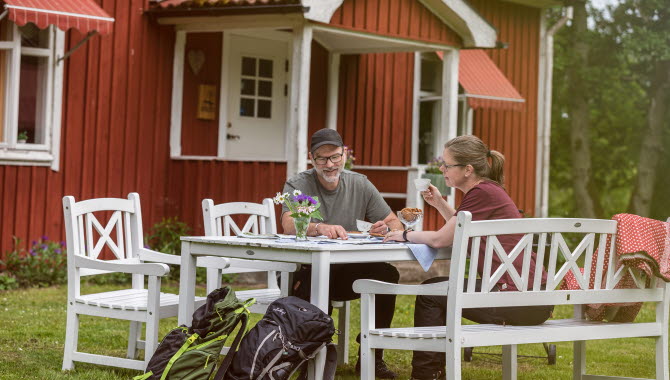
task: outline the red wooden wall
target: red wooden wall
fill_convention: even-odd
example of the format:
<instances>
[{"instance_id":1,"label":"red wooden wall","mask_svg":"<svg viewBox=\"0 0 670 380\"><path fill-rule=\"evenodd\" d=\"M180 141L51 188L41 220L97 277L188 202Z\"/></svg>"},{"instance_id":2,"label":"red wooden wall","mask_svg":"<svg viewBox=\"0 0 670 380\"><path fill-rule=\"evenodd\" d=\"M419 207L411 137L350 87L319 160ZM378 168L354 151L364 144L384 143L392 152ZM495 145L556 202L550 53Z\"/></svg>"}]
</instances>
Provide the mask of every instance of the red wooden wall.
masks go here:
<instances>
[{"instance_id":1,"label":"red wooden wall","mask_svg":"<svg viewBox=\"0 0 670 380\"><path fill-rule=\"evenodd\" d=\"M540 10L503 1L469 0L473 7L498 30L498 40L508 44L508 48L489 50L489 55L524 98L526 102L524 110L519 112L509 111L479 110L474 113L474 133L488 143L490 147L503 153L506 157L505 172L507 190L519 208L524 210L529 217L534 214L535 197L537 120L539 59Z\"/></svg>"},{"instance_id":2,"label":"red wooden wall","mask_svg":"<svg viewBox=\"0 0 670 380\"><path fill-rule=\"evenodd\" d=\"M163 217L177 216L193 227L195 233L202 233L200 201L204 198L213 198L215 202L243 200L256 201L280 191L285 178L286 165L282 163L199 161L182 161L169 159L169 139L174 31L172 26L160 26L143 13L147 0L101 0L101 5L116 20L113 33L107 36L96 36L66 60L65 68L60 172L36 167L0 166L0 257L12 248L12 235L28 241L46 235L53 239L63 239L61 197L71 194L78 199L98 197L123 197L135 190L141 195L145 232ZM412 53L343 56L340 77L338 127L345 141L355 150L358 164L404 166L410 164L411 112L413 64ZM500 40L510 44L507 50L490 52L491 56L527 101L525 112L497 111L478 111L475 115L475 133L507 156L507 187L519 206L530 212L534 204L536 113L539 11L499 1L471 0L476 9L499 30ZM431 19L411 0L345 0L343 8L335 14L333 24L347 27L376 30L387 34L400 33L459 44L450 34L439 28L412 29L405 16L417 14L425 21ZM314 43L310 108L310 132L325 125L325 98L327 91L327 51ZM403 172L390 175L367 171L368 176L384 191L402 192L406 182ZM74 30L66 33L68 49L84 37ZM392 29L393 25L404 26L411 29ZM377 9L380 17L371 17Z\"/></svg>"}]
</instances>

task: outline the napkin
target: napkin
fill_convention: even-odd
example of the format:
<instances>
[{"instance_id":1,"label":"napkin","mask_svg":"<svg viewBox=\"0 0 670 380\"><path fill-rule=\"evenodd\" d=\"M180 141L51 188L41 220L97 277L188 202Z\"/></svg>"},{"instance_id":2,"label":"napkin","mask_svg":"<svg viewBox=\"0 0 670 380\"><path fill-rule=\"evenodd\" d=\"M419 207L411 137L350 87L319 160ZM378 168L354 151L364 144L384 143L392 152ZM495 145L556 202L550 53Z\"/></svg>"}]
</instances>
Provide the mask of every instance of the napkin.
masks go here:
<instances>
[{"instance_id":1,"label":"napkin","mask_svg":"<svg viewBox=\"0 0 670 380\"><path fill-rule=\"evenodd\" d=\"M438 250L429 246L425 244L405 244L411 251L425 272L427 272L435 259L438 252Z\"/></svg>"}]
</instances>

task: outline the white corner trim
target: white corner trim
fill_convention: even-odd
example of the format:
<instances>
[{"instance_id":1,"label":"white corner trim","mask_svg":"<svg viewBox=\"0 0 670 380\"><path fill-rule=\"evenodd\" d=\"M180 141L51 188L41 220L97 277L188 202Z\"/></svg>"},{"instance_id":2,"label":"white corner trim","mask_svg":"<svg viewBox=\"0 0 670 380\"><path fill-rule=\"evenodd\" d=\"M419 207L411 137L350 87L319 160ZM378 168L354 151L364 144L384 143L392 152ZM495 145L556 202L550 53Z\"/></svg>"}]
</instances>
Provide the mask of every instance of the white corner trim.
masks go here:
<instances>
[{"instance_id":1,"label":"white corner trim","mask_svg":"<svg viewBox=\"0 0 670 380\"><path fill-rule=\"evenodd\" d=\"M184 59L186 39L186 31L176 31L175 48L173 66L172 101L171 108L170 135L170 155L172 159L181 155L181 133L182 111L183 89L183 79Z\"/></svg>"},{"instance_id":2,"label":"white corner trim","mask_svg":"<svg viewBox=\"0 0 670 380\"><path fill-rule=\"evenodd\" d=\"M54 27L55 32L55 46L53 59L54 59L53 87L51 120L52 128L51 132L52 134L51 139L53 160L51 163L51 169L54 171L59 171L60 157L61 131L63 84L64 62L54 58L62 55L64 51L64 32Z\"/></svg>"},{"instance_id":3,"label":"white corner trim","mask_svg":"<svg viewBox=\"0 0 670 380\"><path fill-rule=\"evenodd\" d=\"M464 47L492 48L496 47L497 37L497 31L469 5L464 0L418 0L446 24L448 25L463 39Z\"/></svg>"},{"instance_id":4,"label":"white corner trim","mask_svg":"<svg viewBox=\"0 0 670 380\"><path fill-rule=\"evenodd\" d=\"M302 0L303 6L308 7L308 11L304 15L305 19L318 22L329 23L332 16L335 12L342 4L344 0Z\"/></svg>"}]
</instances>

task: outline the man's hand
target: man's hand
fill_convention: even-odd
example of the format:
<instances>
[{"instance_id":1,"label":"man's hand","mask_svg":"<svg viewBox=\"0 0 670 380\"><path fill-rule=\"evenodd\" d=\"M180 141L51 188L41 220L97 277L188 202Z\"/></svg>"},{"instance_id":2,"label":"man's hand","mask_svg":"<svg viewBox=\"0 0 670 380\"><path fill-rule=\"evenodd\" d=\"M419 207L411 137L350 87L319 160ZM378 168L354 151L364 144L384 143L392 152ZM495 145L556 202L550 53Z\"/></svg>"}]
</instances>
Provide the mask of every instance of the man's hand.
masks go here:
<instances>
[{"instance_id":1,"label":"man's hand","mask_svg":"<svg viewBox=\"0 0 670 380\"><path fill-rule=\"evenodd\" d=\"M349 239L345 229L340 225L330 225L322 223L317 226L317 233L325 236L328 238L333 239L340 238L344 240Z\"/></svg>"},{"instance_id":2,"label":"man's hand","mask_svg":"<svg viewBox=\"0 0 670 380\"><path fill-rule=\"evenodd\" d=\"M369 232L371 233L384 235L388 233L390 229L385 222L386 221L380 220L373 224Z\"/></svg>"}]
</instances>

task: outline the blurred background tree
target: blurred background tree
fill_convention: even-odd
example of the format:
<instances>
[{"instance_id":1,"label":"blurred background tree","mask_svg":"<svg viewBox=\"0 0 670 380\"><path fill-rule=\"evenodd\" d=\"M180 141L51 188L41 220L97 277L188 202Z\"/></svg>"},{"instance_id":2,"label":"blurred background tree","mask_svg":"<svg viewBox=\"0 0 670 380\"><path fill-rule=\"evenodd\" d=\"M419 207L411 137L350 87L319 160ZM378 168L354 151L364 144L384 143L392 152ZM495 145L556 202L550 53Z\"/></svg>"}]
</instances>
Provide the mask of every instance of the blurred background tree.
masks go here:
<instances>
[{"instance_id":1,"label":"blurred background tree","mask_svg":"<svg viewBox=\"0 0 670 380\"><path fill-rule=\"evenodd\" d=\"M670 198L667 194L670 183L670 125L668 109L670 102L670 0L620 0L606 7L595 8L586 0L566 0L566 6L573 6L574 16L570 24L559 32L555 39L554 85L550 185L550 215L608 218L617 213L626 212L662 219L670 217Z\"/></svg>"}]
</instances>

